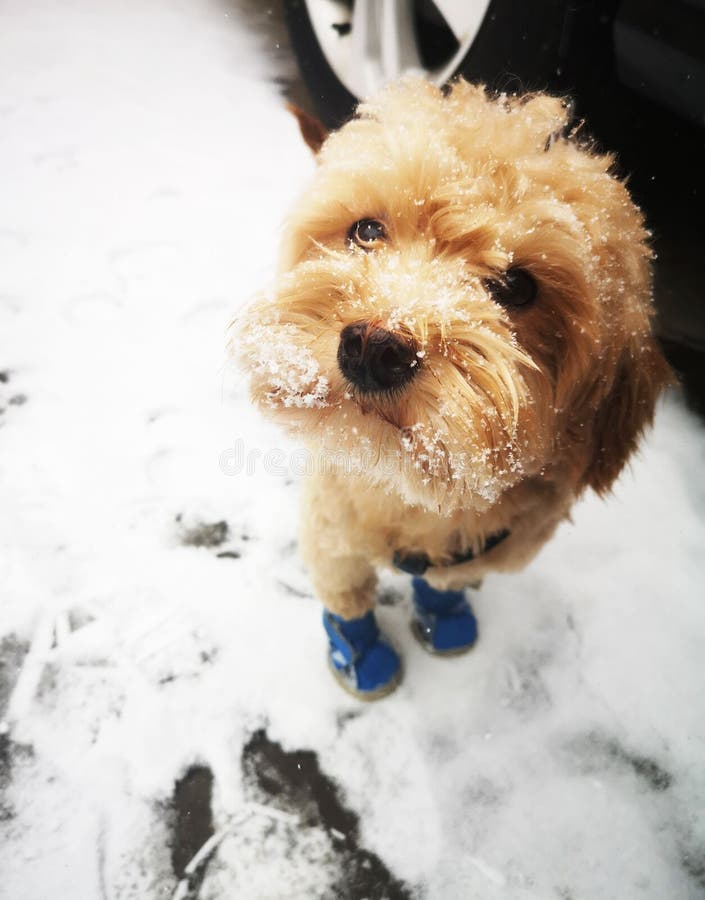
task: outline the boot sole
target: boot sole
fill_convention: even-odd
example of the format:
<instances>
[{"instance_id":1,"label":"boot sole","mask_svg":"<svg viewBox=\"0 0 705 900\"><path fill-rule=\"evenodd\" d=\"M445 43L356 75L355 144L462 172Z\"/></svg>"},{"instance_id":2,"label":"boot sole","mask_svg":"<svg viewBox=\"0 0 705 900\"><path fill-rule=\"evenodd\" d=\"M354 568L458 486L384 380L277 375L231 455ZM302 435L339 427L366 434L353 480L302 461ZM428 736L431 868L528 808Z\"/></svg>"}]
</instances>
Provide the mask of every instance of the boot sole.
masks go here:
<instances>
[{"instance_id":1,"label":"boot sole","mask_svg":"<svg viewBox=\"0 0 705 900\"><path fill-rule=\"evenodd\" d=\"M373 691L360 691L350 686L342 674L333 664L328 657L328 667L337 683L346 693L363 702L372 702L383 698L389 695L397 688L401 681L402 677L402 673L401 669L388 683Z\"/></svg>"},{"instance_id":2,"label":"boot sole","mask_svg":"<svg viewBox=\"0 0 705 900\"><path fill-rule=\"evenodd\" d=\"M411 620L410 625L412 633L420 645L429 655L441 657L454 657L461 656L472 650L476 643L476 640L469 644L455 649L443 650L436 649L426 641L417 620Z\"/></svg>"}]
</instances>

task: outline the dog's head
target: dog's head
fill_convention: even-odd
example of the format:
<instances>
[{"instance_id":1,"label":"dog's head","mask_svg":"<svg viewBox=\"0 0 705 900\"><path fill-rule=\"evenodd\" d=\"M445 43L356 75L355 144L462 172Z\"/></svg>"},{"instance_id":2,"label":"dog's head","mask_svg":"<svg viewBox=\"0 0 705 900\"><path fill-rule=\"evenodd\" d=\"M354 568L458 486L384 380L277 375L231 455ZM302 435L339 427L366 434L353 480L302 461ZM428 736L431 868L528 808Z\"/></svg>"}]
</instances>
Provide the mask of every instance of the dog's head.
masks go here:
<instances>
[{"instance_id":1,"label":"dog's head","mask_svg":"<svg viewBox=\"0 0 705 900\"><path fill-rule=\"evenodd\" d=\"M484 509L520 480L559 467L578 492L587 485L607 491L635 444L670 373L651 335L650 257L643 220L623 184L609 173L613 160L583 147L574 136L566 135L568 112L560 100L544 95L490 98L482 87L459 82L447 96L422 80L397 83L360 108L357 117L326 139L317 155L317 176L288 221L281 275L272 293L258 301L234 326L233 341L250 374L254 400L292 430L417 503L446 511L460 506ZM323 135L315 128L306 135L317 149Z\"/></svg>"}]
</instances>

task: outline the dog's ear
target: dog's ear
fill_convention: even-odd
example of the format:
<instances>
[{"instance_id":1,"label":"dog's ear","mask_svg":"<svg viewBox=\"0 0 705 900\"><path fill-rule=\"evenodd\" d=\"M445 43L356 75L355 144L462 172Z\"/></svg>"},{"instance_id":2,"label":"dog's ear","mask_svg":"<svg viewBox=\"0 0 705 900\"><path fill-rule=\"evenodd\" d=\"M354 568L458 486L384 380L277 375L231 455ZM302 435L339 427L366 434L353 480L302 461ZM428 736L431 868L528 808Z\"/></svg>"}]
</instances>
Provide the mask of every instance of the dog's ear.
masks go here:
<instances>
[{"instance_id":1,"label":"dog's ear","mask_svg":"<svg viewBox=\"0 0 705 900\"><path fill-rule=\"evenodd\" d=\"M651 424L657 399L664 388L675 382L674 375L655 339L649 336L644 343L625 348L617 364L614 377L596 411L592 431L591 457L583 479L583 486L591 486L599 495L608 492L631 454L636 448L644 428Z\"/></svg>"},{"instance_id":2,"label":"dog's ear","mask_svg":"<svg viewBox=\"0 0 705 900\"><path fill-rule=\"evenodd\" d=\"M512 110L522 117L524 131L535 136L537 147L542 145L544 150L548 151L558 140L567 136L569 132L574 113L574 105L568 97L558 97L539 92L521 95L510 101Z\"/></svg>"},{"instance_id":3,"label":"dog's ear","mask_svg":"<svg viewBox=\"0 0 705 900\"><path fill-rule=\"evenodd\" d=\"M288 103L286 108L297 120L302 137L314 154L317 154L328 135L328 131L323 123L314 116L292 103Z\"/></svg>"}]
</instances>

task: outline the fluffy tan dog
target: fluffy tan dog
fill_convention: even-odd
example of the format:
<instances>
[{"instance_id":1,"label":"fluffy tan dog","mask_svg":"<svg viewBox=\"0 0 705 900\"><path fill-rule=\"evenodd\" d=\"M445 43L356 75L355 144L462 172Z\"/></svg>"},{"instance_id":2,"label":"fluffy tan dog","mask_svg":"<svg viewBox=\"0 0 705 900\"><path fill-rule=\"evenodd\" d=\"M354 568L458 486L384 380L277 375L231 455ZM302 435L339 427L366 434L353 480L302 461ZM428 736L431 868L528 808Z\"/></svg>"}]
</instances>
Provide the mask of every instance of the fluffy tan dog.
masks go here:
<instances>
[{"instance_id":1,"label":"fluffy tan dog","mask_svg":"<svg viewBox=\"0 0 705 900\"><path fill-rule=\"evenodd\" d=\"M447 94L420 80L403 80L360 107L355 118L327 139L314 121L301 116L302 132L317 152L317 175L288 220L279 278L272 293L260 299L238 323L233 343L250 374L253 400L312 448L315 471L306 486L300 546L319 597L342 620L363 616L374 604L376 567L396 565L443 591L477 583L488 570L518 570L537 553L586 487L606 493L635 447L670 372L652 336L650 253L643 219L623 184L610 173L614 158L597 153L568 131L568 113L562 101L542 94L490 97L483 87L458 81Z\"/></svg>"}]
</instances>

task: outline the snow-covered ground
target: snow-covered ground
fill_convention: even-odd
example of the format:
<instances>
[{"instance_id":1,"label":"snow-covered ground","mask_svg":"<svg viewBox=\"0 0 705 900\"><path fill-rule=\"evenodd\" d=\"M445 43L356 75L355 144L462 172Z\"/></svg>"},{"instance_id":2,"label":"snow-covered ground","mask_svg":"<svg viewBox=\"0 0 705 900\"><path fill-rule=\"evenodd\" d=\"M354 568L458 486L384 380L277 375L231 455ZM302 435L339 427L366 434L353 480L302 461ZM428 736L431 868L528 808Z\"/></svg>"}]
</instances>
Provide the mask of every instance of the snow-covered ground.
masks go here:
<instances>
[{"instance_id":1,"label":"snow-covered ground","mask_svg":"<svg viewBox=\"0 0 705 900\"><path fill-rule=\"evenodd\" d=\"M473 654L448 662L426 657L410 636L408 581L389 575L380 617L406 659L406 681L391 699L364 707L345 697L326 672L319 612L296 552L297 457L289 444L249 408L243 387L224 365L224 331L230 315L271 276L279 223L313 167L277 92L262 38L243 25L236 7L216 0L5 0L0 34L0 720L0 897L15 900L148 900L175 896L230 900L388 897L472 900L531 898L686 900L705 896L705 434L674 397L660 408L656 429L609 501L588 497L532 566L519 576L488 578L475 603L483 635ZM191 850L214 830L207 868L178 885L189 850L178 792L196 784L207 821Z\"/></svg>"}]
</instances>

